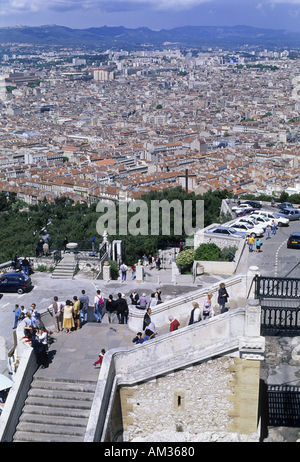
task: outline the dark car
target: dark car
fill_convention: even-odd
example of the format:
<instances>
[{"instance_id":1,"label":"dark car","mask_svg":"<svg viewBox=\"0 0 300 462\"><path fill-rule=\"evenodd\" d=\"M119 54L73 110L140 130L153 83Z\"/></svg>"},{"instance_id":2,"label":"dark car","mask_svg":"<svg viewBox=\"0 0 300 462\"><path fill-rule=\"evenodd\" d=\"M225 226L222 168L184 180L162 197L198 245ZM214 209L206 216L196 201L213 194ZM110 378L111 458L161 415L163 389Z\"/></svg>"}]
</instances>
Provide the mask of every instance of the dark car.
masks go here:
<instances>
[{"instance_id":1,"label":"dark car","mask_svg":"<svg viewBox=\"0 0 300 462\"><path fill-rule=\"evenodd\" d=\"M0 292L16 292L20 294L29 291L32 287L32 282L30 277L18 272L10 272L3 274L0 278Z\"/></svg>"},{"instance_id":2,"label":"dark car","mask_svg":"<svg viewBox=\"0 0 300 462\"><path fill-rule=\"evenodd\" d=\"M279 203L278 208L283 209L289 208L293 208L293 205L291 203L287 202L284 202L280 204Z\"/></svg>"},{"instance_id":3,"label":"dark car","mask_svg":"<svg viewBox=\"0 0 300 462\"><path fill-rule=\"evenodd\" d=\"M247 200L242 203L244 203L250 205L252 208L259 209L263 206L262 205L259 201L249 200Z\"/></svg>"},{"instance_id":4,"label":"dark car","mask_svg":"<svg viewBox=\"0 0 300 462\"><path fill-rule=\"evenodd\" d=\"M289 237L287 243L287 248L300 248L300 232L293 232Z\"/></svg>"}]
</instances>

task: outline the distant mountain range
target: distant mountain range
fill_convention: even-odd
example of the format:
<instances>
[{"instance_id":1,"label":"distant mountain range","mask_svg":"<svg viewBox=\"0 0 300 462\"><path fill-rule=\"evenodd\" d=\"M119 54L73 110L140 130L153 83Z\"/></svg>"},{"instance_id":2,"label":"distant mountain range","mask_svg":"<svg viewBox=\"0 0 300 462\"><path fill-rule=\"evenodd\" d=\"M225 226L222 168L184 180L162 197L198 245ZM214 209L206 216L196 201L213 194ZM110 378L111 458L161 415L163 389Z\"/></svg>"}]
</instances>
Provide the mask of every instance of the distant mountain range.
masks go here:
<instances>
[{"instance_id":1,"label":"distant mountain range","mask_svg":"<svg viewBox=\"0 0 300 462\"><path fill-rule=\"evenodd\" d=\"M291 32L286 30L263 29L247 26L220 27L216 26L189 26L179 27L168 30L164 29L156 31L143 27L132 29L122 27L96 27L85 29L72 29L67 27L54 25L45 25L36 27L20 26L0 28L0 44L13 43L17 44L24 43L35 45L63 45L67 46L80 45L87 47L122 49L130 48L159 47L173 44L178 47L186 47L191 48L205 46L228 46L259 45L265 47L291 47L300 48L300 33Z\"/></svg>"}]
</instances>

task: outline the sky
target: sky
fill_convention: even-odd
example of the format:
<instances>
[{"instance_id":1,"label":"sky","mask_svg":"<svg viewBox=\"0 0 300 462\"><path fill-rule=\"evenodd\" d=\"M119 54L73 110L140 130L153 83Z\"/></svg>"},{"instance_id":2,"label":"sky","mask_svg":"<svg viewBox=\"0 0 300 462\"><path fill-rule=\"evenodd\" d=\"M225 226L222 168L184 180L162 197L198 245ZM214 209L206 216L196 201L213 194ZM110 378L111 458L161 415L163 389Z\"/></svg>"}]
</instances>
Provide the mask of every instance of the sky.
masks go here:
<instances>
[{"instance_id":1,"label":"sky","mask_svg":"<svg viewBox=\"0 0 300 462\"><path fill-rule=\"evenodd\" d=\"M38 26L52 24L78 29L106 26L124 26L128 28L148 27L153 30L169 29L182 26L223 26L246 25L255 27L277 29L285 29L296 32L300 32L300 0L178 0L0 0L0 27L23 25L32 26Z\"/></svg>"}]
</instances>

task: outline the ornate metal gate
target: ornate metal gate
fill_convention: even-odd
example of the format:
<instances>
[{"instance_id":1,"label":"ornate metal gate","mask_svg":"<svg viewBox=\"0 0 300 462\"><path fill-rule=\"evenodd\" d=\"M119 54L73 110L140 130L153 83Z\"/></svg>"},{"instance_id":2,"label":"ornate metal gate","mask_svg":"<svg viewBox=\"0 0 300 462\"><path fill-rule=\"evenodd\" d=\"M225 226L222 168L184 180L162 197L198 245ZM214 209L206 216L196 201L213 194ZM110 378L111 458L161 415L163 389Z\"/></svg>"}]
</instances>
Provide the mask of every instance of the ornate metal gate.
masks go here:
<instances>
[{"instance_id":1,"label":"ornate metal gate","mask_svg":"<svg viewBox=\"0 0 300 462\"><path fill-rule=\"evenodd\" d=\"M255 298L260 299L262 312L261 317L261 331L263 335L278 333L282 331L299 334L300 330L300 278L281 278L261 276L255 276L254 280L255 284Z\"/></svg>"}]
</instances>

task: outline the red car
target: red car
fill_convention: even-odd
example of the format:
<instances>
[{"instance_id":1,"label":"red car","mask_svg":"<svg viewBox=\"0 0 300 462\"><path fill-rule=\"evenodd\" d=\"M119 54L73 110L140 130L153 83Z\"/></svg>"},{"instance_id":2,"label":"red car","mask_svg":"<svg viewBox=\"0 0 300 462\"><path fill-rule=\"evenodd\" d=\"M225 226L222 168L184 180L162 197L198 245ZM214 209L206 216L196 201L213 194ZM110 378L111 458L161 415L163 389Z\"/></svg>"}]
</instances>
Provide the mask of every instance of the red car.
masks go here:
<instances>
[{"instance_id":1,"label":"red car","mask_svg":"<svg viewBox=\"0 0 300 462\"><path fill-rule=\"evenodd\" d=\"M240 217L250 214L258 209L252 208L248 208L236 214L236 217Z\"/></svg>"}]
</instances>

